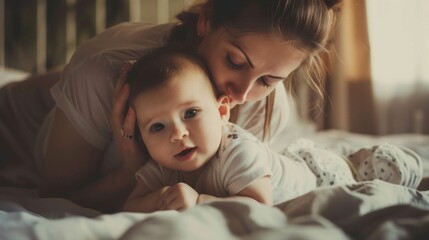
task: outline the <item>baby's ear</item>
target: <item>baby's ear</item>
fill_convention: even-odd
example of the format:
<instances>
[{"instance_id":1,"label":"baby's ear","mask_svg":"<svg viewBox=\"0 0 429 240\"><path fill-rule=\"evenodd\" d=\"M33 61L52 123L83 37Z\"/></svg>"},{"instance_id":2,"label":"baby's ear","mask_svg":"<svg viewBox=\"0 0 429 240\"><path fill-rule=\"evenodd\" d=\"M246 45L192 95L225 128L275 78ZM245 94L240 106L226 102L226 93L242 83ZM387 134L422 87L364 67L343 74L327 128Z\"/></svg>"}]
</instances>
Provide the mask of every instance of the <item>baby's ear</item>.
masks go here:
<instances>
[{"instance_id":1,"label":"baby's ear","mask_svg":"<svg viewBox=\"0 0 429 240\"><path fill-rule=\"evenodd\" d=\"M219 105L218 109L221 117L223 121L228 122L230 117L230 102L228 97L224 95L221 95L217 100Z\"/></svg>"}]
</instances>

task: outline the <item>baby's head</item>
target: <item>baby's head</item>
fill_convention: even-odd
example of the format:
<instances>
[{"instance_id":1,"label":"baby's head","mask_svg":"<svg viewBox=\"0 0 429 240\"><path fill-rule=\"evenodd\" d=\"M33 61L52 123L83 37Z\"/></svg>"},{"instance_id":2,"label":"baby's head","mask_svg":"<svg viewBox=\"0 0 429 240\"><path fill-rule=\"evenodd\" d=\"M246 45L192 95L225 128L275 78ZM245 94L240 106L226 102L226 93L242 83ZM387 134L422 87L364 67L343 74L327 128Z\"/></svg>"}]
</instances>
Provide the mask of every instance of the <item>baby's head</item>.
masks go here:
<instances>
[{"instance_id":1,"label":"baby's head","mask_svg":"<svg viewBox=\"0 0 429 240\"><path fill-rule=\"evenodd\" d=\"M229 117L229 99L225 96L217 97L215 90L210 80L210 76L204 63L197 55L187 49L169 48L162 48L153 51L136 61L127 74L127 81L130 85L131 90L130 101L130 106L135 108L139 132L146 147L153 160L168 168L184 171L192 171L201 167L216 154L220 144L223 126Z\"/></svg>"}]
</instances>

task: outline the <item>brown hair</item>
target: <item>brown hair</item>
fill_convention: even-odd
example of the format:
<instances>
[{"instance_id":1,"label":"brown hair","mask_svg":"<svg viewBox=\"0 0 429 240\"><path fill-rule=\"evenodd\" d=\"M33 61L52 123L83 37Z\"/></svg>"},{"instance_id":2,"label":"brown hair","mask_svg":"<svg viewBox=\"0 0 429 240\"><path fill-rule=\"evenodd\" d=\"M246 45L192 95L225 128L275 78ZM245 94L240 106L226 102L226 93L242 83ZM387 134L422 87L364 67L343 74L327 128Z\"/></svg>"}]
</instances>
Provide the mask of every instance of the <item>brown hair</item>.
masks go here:
<instances>
[{"instance_id":1,"label":"brown hair","mask_svg":"<svg viewBox=\"0 0 429 240\"><path fill-rule=\"evenodd\" d=\"M211 79L211 76L206 65L200 57L191 49L174 46L167 47L162 47L153 50L136 60L126 74L126 82L130 84L131 94L130 92L129 102L132 106L137 95L147 90L149 90L162 85L180 72L183 64L181 60L185 59L198 67ZM213 90L216 96L216 89L212 81L210 81Z\"/></svg>"},{"instance_id":2,"label":"brown hair","mask_svg":"<svg viewBox=\"0 0 429 240\"><path fill-rule=\"evenodd\" d=\"M183 23L172 33L171 40L191 44L195 46L198 42L195 25L197 21L199 12L204 11L210 19L212 30L223 26L229 31L236 34L242 34L263 32L293 42L297 48L304 50L309 54L307 58L290 76L290 81L287 82L288 86L297 79L305 79L308 84L319 96L319 103L323 103L324 97L323 87L326 73L325 63L320 56L327 51L327 47L330 42L331 33L335 22L337 7L342 0L208 0L204 3L193 6L187 11L181 13L176 17ZM271 119L272 108L274 101L274 91L267 97L266 120L264 131L264 140L267 133ZM291 89L290 85L287 89Z\"/></svg>"}]
</instances>

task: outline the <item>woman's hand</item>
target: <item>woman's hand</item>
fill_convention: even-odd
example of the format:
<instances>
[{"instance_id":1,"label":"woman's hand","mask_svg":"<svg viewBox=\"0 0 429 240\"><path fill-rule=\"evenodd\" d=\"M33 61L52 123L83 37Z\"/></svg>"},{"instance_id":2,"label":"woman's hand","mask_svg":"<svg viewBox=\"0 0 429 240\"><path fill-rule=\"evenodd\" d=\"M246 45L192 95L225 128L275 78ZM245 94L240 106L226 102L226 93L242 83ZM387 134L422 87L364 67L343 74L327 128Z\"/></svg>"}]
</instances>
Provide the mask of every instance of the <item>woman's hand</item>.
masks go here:
<instances>
[{"instance_id":1,"label":"woman's hand","mask_svg":"<svg viewBox=\"0 0 429 240\"><path fill-rule=\"evenodd\" d=\"M160 201L159 202L159 210L173 210L182 211L187 209L196 205L199 194L191 187L185 183L179 183L170 187L163 193Z\"/></svg>"},{"instance_id":2,"label":"woman's hand","mask_svg":"<svg viewBox=\"0 0 429 240\"><path fill-rule=\"evenodd\" d=\"M146 162L148 156L139 146L134 135L135 134L136 116L135 110L133 107L129 107L127 102L130 94L130 88L129 84L125 83L125 76L132 64L130 63L125 65L124 69L114 87L113 102L113 106L111 119L113 135L118 148L121 154L122 160L122 169L133 174Z\"/></svg>"}]
</instances>

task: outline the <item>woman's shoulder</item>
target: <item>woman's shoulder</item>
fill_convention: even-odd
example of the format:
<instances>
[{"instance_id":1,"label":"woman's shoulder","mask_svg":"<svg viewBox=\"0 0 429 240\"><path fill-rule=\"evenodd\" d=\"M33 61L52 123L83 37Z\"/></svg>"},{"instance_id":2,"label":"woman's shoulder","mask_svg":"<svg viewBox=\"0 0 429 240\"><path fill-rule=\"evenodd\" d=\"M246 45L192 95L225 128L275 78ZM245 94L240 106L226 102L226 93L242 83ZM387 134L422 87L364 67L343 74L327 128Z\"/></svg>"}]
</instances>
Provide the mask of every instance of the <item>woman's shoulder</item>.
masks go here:
<instances>
[{"instance_id":1,"label":"woman's shoulder","mask_svg":"<svg viewBox=\"0 0 429 240\"><path fill-rule=\"evenodd\" d=\"M150 41L161 42L165 42L167 41L172 30L177 24L173 22L169 23L162 24L158 24L139 22L123 22L112 27L101 33L94 38L92 38L96 40L100 37L101 41L111 42L115 44L121 44L121 42L128 43L132 43L141 44Z\"/></svg>"},{"instance_id":2,"label":"woman's shoulder","mask_svg":"<svg viewBox=\"0 0 429 240\"><path fill-rule=\"evenodd\" d=\"M68 65L76 65L86 60L99 55L102 55L110 61L119 60L123 60L127 58L139 56L149 49L151 49L162 46L167 42L172 29L175 25L175 23L171 23L158 25L136 22L125 22L114 26L99 34L85 42L76 49Z\"/></svg>"},{"instance_id":3,"label":"woman's shoulder","mask_svg":"<svg viewBox=\"0 0 429 240\"><path fill-rule=\"evenodd\" d=\"M112 85L119 75L122 70L123 65L130 61L138 58L153 49L164 45L167 41L170 33L175 24L173 23L157 25L145 23L133 22L126 22L114 26L84 43L78 48L77 48L70 61L66 66L63 78L66 81L72 81L76 83L80 82L87 86L92 81L97 87L102 82L108 82L108 85Z\"/></svg>"}]
</instances>

